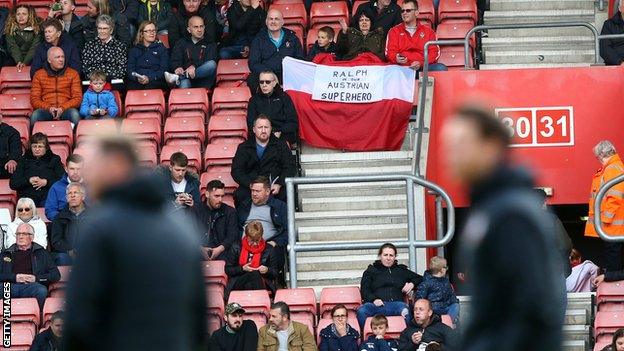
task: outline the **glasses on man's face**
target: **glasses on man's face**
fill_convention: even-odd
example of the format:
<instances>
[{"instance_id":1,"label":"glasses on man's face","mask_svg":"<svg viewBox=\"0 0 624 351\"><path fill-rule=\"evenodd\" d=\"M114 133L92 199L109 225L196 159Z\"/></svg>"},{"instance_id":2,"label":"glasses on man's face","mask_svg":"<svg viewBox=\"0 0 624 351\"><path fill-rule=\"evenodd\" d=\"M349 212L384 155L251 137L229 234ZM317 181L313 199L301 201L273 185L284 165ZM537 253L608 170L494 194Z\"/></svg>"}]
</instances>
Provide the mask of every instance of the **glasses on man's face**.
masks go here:
<instances>
[{"instance_id":1,"label":"glasses on man's face","mask_svg":"<svg viewBox=\"0 0 624 351\"><path fill-rule=\"evenodd\" d=\"M154 29L145 29L141 32L146 33L154 33L157 31Z\"/></svg>"},{"instance_id":2,"label":"glasses on man's face","mask_svg":"<svg viewBox=\"0 0 624 351\"><path fill-rule=\"evenodd\" d=\"M26 232L18 232L17 231L16 236L26 236L33 235L33 234Z\"/></svg>"},{"instance_id":3,"label":"glasses on man's face","mask_svg":"<svg viewBox=\"0 0 624 351\"><path fill-rule=\"evenodd\" d=\"M18 208L17 211L21 213L22 212L28 212L32 210L29 208Z\"/></svg>"},{"instance_id":4,"label":"glasses on man's face","mask_svg":"<svg viewBox=\"0 0 624 351\"><path fill-rule=\"evenodd\" d=\"M261 80L260 79L259 84L264 85L268 85L272 83L274 81L272 80Z\"/></svg>"},{"instance_id":5,"label":"glasses on man's face","mask_svg":"<svg viewBox=\"0 0 624 351\"><path fill-rule=\"evenodd\" d=\"M402 9L401 12L404 13L410 13L416 10L414 9Z\"/></svg>"},{"instance_id":6,"label":"glasses on man's face","mask_svg":"<svg viewBox=\"0 0 624 351\"><path fill-rule=\"evenodd\" d=\"M347 317L347 315L345 314L342 314L338 315L333 315L333 318L340 319L348 318Z\"/></svg>"}]
</instances>

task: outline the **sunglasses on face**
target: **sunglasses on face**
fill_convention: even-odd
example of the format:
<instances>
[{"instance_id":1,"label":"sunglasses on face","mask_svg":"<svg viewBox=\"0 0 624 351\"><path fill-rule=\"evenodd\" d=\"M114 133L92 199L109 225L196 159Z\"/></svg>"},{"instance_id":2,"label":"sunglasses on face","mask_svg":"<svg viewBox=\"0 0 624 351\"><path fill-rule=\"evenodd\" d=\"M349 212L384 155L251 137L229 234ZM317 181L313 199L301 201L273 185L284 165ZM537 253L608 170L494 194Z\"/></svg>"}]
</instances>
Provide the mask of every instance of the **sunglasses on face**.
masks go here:
<instances>
[{"instance_id":1,"label":"sunglasses on face","mask_svg":"<svg viewBox=\"0 0 624 351\"><path fill-rule=\"evenodd\" d=\"M402 9L401 12L404 13L410 13L416 10L414 9Z\"/></svg>"},{"instance_id":2,"label":"sunglasses on face","mask_svg":"<svg viewBox=\"0 0 624 351\"><path fill-rule=\"evenodd\" d=\"M259 84L265 84L267 85L272 83L274 81L270 80L261 80L260 79Z\"/></svg>"},{"instance_id":3,"label":"sunglasses on face","mask_svg":"<svg viewBox=\"0 0 624 351\"><path fill-rule=\"evenodd\" d=\"M28 212L32 209L28 208L18 208L18 210L16 211L21 212Z\"/></svg>"}]
</instances>

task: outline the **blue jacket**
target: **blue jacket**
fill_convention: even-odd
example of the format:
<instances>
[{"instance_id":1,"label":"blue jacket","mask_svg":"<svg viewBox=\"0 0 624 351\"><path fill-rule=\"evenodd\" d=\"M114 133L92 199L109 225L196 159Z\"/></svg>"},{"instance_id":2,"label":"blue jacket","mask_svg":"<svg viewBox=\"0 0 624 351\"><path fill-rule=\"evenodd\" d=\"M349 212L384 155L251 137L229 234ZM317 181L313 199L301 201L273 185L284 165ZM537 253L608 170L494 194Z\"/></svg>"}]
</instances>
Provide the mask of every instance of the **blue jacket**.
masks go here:
<instances>
[{"instance_id":1,"label":"blue jacket","mask_svg":"<svg viewBox=\"0 0 624 351\"><path fill-rule=\"evenodd\" d=\"M46 216L50 221L54 220L59 212L67 205L66 194L66 189L69 184L68 177L66 173L62 178L54 183L51 187L49 191L45 204L45 212Z\"/></svg>"},{"instance_id":2,"label":"blue jacket","mask_svg":"<svg viewBox=\"0 0 624 351\"><path fill-rule=\"evenodd\" d=\"M345 336L339 337L332 329L334 324L330 324L319 332L320 340L319 351L358 351L359 332L357 330L350 326Z\"/></svg>"},{"instance_id":3,"label":"blue jacket","mask_svg":"<svg viewBox=\"0 0 624 351\"><path fill-rule=\"evenodd\" d=\"M277 233L272 237L267 239L266 241L275 241L277 245L285 247L288 243L287 220L287 207L286 203L276 198L270 197L267 204L270 208L270 212L273 224L275 226ZM236 207L237 213L238 215L241 232L249 216L252 204L251 199L247 199Z\"/></svg>"},{"instance_id":4,"label":"blue jacket","mask_svg":"<svg viewBox=\"0 0 624 351\"><path fill-rule=\"evenodd\" d=\"M398 348L398 342L394 339L377 339L375 335L370 335L367 340L363 342L360 346L360 351L396 351Z\"/></svg>"},{"instance_id":5,"label":"blue jacket","mask_svg":"<svg viewBox=\"0 0 624 351\"><path fill-rule=\"evenodd\" d=\"M111 91L107 90L103 90L99 93L95 92L90 88L84 93L82 102L80 108L80 116L87 119L92 118L90 112L95 109L105 109L108 111L108 115L112 118L116 117L118 112L118 108L116 100L114 96Z\"/></svg>"},{"instance_id":6,"label":"blue jacket","mask_svg":"<svg viewBox=\"0 0 624 351\"><path fill-rule=\"evenodd\" d=\"M66 62L66 66L70 67L82 74L82 69L80 55L80 51L69 36L63 32L59 39L59 46L64 52ZM44 67L47 62L47 55L48 49L52 47L53 45L43 40L38 46L33 58L31 65L30 73L31 79L39 69Z\"/></svg>"},{"instance_id":7,"label":"blue jacket","mask_svg":"<svg viewBox=\"0 0 624 351\"><path fill-rule=\"evenodd\" d=\"M155 42L146 47L142 44L135 45L129 52L127 71L128 79L138 82L137 78L132 76L133 72L147 76L151 82L164 80L164 73L169 67L169 56L168 51L162 43L158 42Z\"/></svg>"},{"instance_id":8,"label":"blue jacket","mask_svg":"<svg viewBox=\"0 0 624 351\"><path fill-rule=\"evenodd\" d=\"M301 44L298 38L292 30L285 28L281 28L284 32L284 38L278 50L269 37L268 31L264 27L256 36L253 40L250 47L249 62L249 67L252 73L257 74L263 71L272 71L281 77L282 67L282 60L287 56L299 59L304 58Z\"/></svg>"},{"instance_id":9,"label":"blue jacket","mask_svg":"<svg viewBox=\"0 0 624 351\"><path fill-rule=\"evenodd\" d=\"M429 300L432 306L434 313L440 315L444 315L443 311L449 306L454 303L458 303L458 300L448 278L446 277L436 277L431 274L429 270L424 273L424 281L418 285L416 292L416 299L425 299Z\"/></svg>"}]
</instances>

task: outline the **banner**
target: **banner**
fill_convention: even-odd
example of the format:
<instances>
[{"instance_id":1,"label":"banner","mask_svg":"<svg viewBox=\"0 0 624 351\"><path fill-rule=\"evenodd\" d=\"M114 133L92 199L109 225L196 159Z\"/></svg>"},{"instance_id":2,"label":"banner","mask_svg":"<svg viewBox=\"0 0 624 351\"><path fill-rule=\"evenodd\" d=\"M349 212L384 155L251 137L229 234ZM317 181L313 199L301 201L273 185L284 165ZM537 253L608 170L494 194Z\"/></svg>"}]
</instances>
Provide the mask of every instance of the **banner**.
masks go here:
<instances>
[{"instance_id":1,"label":"banner","mask_svg":"<svg viewBox=\"0 0 624 351\"><path fill-rule=\"evenodd\" d=\"M284 90L290 95L297 110L299 121L300 137L312 146L353 151L398 150L402 145L412 109L415 85L415 70L393 65L384 65L372 54L365 53L350 61L336 61L330 58L322 60L323 64L308 62L286 57L283 61Z\"/></svg>"}]
</instances>

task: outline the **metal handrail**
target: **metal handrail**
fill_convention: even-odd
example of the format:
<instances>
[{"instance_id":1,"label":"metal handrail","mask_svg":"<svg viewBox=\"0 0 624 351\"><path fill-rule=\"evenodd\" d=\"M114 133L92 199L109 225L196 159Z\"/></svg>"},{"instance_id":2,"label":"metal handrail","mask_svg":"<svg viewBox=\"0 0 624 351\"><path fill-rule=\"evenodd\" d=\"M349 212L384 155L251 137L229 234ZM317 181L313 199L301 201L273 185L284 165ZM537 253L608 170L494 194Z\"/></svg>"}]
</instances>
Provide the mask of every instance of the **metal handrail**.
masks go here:
<instances>
[{"instance_id":1,"label":"metal handrail","mask_svg":"<svg viewBox=\"0 0 624 351\"><path fill-rule=\"evenodd\" d=\"M449 194L439 186L422 178L409 174L397 174L393 175L374 175L319 177L297 177L285 179L288 211L288 245L290 280L291 288L297 288L297 279L296 256L297 252L324 251L365 249L377 249L384 241L371 242L306 244L297 242L297 234L295 224L295 184L325 184L370 182L405 181L406 185L407 197L406 201L407 209L408 240L393 242L399 248L408 248L409 254L409 266L411 270L416 271L416 248L440 247L446 245L452 240L455 230L455 216L454 207ZM448 227L443 237L437 240L416 240L416 230L414 184L430 189L443 199L446 203ZM436 211L436 219L439 217Z\"/></svg>"},{"instance_id":2,"label":"metal handrail","mask_svg":"<svg viewBox=\"0 0 624 351\"><path fill-rule=\"evenodd\" d=\"M624 175L620 175L604 184L599 190L596 196L594 204L594 221L593 225L598 235L604 240L610 242L620 242L624 241L624 236L612 236L605 232L602 227L601 218L601 204L604 197L608 190L617 184L624 182Z\"/></svg>"}]
</instances>

